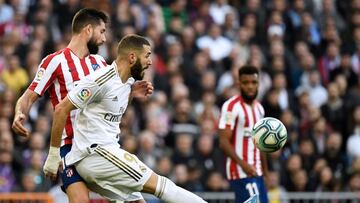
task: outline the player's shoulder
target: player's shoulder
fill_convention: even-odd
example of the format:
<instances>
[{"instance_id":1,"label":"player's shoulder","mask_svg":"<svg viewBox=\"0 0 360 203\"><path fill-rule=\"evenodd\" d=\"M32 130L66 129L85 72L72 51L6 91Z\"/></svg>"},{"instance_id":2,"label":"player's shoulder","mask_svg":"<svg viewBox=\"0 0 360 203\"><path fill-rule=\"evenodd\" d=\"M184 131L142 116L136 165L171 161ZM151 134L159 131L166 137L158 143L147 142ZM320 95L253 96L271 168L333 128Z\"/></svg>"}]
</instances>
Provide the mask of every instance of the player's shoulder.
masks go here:
<instances>
[{"instance_id":1,"label":"player's shoulder","mask_svg":"<svg viewBox=\"0 0 360 203\"><path fill-rule=\"evenodd\" d=\"M117 73L116 67L113 62L113 64L105 66L105 67L100 69L96 71L92 74L89 75L89 78L100 86L104 84L118 74Z\"/></svg>"},{"instance_id":2,"label":"player's shoulder","mask_svg":"<svg viewBox=\"0 0 360 203\"><path fill-rule=\"evenodd\" d=\"M42 68L46 69L50 63L53 64L57 64L61 63L61 62L64 58L63 52L64 54L65 49L60 49L62 50L57 51L47 55L47 56L44 57L40 65Z\"/></svg>"},{"instance_id":3,"label":"player's shoulder","mask_svg":"<svg viewBox=\"0 0 360 203\"><path fill-rule=\"evenodd\" d=\"M89 57L92 57L98 60L105 61L107 61L103 58L105 57L100 56L102 55L96 54L90 54Z\"/></svg>"},{"instance_id":4,"label":"player's shoulder","mask_svg":"<svg viewBox=\"0 0 360 203\"><path fill-rule=\"evenodd\" d=\"M227 99L224 103L224 106L226 104L227 105L232 104L233 105L240 102L241 100L241 96L237 95L236 95L234 96L233 96Z\"/></svg>"},{"instance_id":5,"label":"player's shoulder","mask_svg":"<svg viewBox=\"0 0 360 203\"><path fill-rule=\"evenodd\" d=\"M226 109L228 111L233 111L233 110L237 108L235 107L239 105L241 100L241 96L237 95L236 95L234 96L233 96L226 100L223 105L223 109Z\"/></svg>"}]
</instances>

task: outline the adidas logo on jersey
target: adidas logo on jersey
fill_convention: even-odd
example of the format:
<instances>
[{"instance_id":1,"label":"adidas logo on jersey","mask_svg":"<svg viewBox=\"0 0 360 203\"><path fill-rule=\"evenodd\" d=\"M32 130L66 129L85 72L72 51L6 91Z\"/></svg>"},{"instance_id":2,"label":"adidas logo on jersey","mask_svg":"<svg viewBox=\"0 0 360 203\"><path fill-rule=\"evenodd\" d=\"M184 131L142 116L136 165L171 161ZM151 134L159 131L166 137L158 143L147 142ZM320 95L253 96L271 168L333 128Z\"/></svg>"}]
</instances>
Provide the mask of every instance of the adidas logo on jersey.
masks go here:
<instances>
[{"instance_id":1,"label":"adidas logo on jersey","mask_svg":"<svg viewBox=\"0 0 360 203\"><path fill-rule=\"evenodd\" d=\"M111 100L114 101L118 101L118 97L116 96Z\"/></svg>"}]
</instances>

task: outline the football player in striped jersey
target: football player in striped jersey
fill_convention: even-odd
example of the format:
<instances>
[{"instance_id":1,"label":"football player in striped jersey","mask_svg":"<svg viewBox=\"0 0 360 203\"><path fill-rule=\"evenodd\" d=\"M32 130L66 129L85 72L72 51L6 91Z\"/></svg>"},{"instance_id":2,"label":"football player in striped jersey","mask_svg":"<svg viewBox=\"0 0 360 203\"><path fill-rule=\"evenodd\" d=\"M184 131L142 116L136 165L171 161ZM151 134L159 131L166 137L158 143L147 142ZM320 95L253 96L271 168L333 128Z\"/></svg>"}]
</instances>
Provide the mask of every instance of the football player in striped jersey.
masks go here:
<instances>
[{"instance_id":1,"label":"football player in striped jersey","mask_svg":"<svg viewBox=\"0 0 360 203\"><path fill-rule=\"evenodd\" d=\"M260 203L268 203L267 193L263 179L263 175L267 173L267 168L265 156L255 145L251 138L251 133L253 125L259 120L264 117L264 108L256 99L258 90L259 80L259 72L257 68L253 66L245 65L239 69L238 85L241 95L234 96L230 98L222 105L221 114L219 122L220 147L227 157L226 164L226 174L231 186L235 193L236 203L242 203L254 195L258 195Z\"/></svg>"}]
</instances>

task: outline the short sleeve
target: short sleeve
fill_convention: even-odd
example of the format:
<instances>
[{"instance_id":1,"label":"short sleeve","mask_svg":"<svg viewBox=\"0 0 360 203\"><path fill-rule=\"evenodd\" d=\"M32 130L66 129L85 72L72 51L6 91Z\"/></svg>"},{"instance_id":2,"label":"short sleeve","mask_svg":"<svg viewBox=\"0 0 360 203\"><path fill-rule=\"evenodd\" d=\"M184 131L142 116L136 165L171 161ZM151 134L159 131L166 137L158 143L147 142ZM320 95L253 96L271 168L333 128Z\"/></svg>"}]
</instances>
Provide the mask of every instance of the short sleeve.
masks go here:
<instances>
[{"instance_id":1,"label":"short sleeve","mask_svg":"<svg viewBox=\"0 0 360 203\"><path fill-rule=\"evenodd\" d=\"M100 89L101 87L97 85L94 81L87 77L85 77L69 92L67 96L74 106L75 106L80 109L81 109L85 108L88 104L96 100L101 98Z\"/></svg>"},{"instance_id":2,"label":"short sleeve","mask_svg":"<svg viewBox=\"0 0 360 203\"><path fill-rule=\"evenodd\" d=\"M224 103L221 109L221 111L218 128L220 129L224 129L229 128L232 130L234 129L235 123L237 116L236 111L235 113L235 108L233 108L229 107L229 101L228 101Z\"/></svg>"},{"instance_id":3,"label":"short sleeve","mask_svg":"<svg viewBox=\"0 0 360 203\"><path fill-rule=\"evenodd\" d=\"M35 92L39 95L42 96L44 93L49 87L52 84L56 77L56 73L57 69L61 66L61 64L58 58L58 53L53 53L55 54L49 55L43 59L38 67L36 74L32 82L29 87L29 89Z\"/></svg>"}]
</instances>

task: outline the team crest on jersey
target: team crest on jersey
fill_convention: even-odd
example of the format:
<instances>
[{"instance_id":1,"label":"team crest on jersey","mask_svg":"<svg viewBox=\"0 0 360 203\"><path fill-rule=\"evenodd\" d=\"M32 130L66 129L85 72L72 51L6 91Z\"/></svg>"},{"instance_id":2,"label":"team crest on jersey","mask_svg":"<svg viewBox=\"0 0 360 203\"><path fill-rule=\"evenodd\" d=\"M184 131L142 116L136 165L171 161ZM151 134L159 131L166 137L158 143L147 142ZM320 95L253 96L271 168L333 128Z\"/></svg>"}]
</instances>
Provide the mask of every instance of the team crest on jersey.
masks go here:
<instances>
[{"instance_id":1,"label":"team crest on jersey","mask_svg":"<svg viewBox=\"0 0 360 203\"><path fill-rule=\"evenodd\" d=\"M72 169L73 168L68 168L66 171L66 176L68 177L72 177L73 173L74 173Z\"/></svg>"},{"instance_id":2,"label":"team crest on jersey","mask_svg":"<svg viewBox=\"0 0 360 203\"><path fill-rule=\"evenodd\" d=\"M78 93L77 97L82 101L84 101L88 99L91 95L91 91L89 89L85 88L83 89Z\"/></svg>"},{"instance_id":3,"label":"team crest on jersey","mask_svg":"<svg viewBox=\"0 0 360 203\"><path fill-rule=\"evenodd\" d=\"M98 69L100 66L97 64L92 64L92 67L94 71Z\"/></svg>"},{"instance_id":4,"label":"team crest on jersey","mask_svg":"<svg viewBox=\"0 0 360 203\"><path fill-rule=\"evenodd\" d=\"M232 122L233 118L233 114L231 112L227 112L225 116L225 123L230 125Z\"/></svg>"},{"instance_id":5,"label":"team crest on jersey","mask_svg":"<svg viewBox=\"0 0 360 203\"><path fill-rule=\"evenodd\" d=\"M40 68L37 72L35 77L35 81L38 82L40 82L44 75L45 71L45 69L44 68Z\"/></svg>"}]
</instances>

